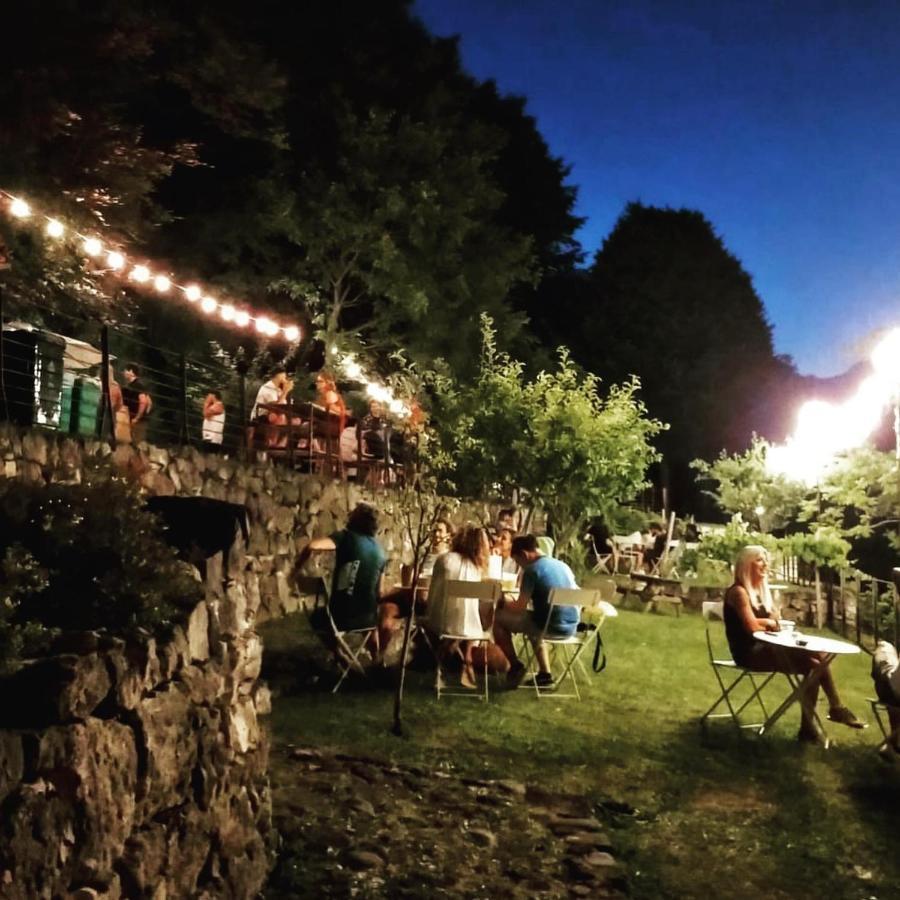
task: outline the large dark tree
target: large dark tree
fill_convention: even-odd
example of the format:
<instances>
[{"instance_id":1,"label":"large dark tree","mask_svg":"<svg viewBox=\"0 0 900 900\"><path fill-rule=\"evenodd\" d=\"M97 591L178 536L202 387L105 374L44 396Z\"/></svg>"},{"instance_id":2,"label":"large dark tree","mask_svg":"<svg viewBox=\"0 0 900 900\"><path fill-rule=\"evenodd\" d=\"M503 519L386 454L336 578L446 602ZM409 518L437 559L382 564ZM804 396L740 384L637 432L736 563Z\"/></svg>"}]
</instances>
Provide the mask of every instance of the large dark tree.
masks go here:
<instances>
[{"instance_id":1,"label":"large dark tree","mask_svg":"<svg viewBox=\"0 0 900 900\"><path fill-rule=\"evenodd\" d=\"M738 450L748 446L751 434L764 424L758 401L761 392L786 368L773 354L771 329L751 278L701 213L690 210L661 209L634 203L629 205L603 244L583 281L570 286L563 305L568 333L576 360L609 381L619 381L631 373L640 376L643 397L651 414L672 426L659 440L667 464L679 474L693 457L713 458L721 449Z\"/></svg>"}]
</instances>

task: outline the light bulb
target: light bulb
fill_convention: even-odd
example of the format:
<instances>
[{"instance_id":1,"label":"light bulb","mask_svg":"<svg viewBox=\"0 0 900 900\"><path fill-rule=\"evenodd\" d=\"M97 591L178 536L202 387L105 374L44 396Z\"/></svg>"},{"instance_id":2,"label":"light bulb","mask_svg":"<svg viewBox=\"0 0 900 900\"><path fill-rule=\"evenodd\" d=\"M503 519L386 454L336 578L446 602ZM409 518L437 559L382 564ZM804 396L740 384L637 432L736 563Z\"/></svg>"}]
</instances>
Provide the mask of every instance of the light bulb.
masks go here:
<instances>
[{"instance_id":1,"label":"light bulb","mask_svg":"<svg viewBox=\"0 0 900 900\"><path fill-rule=\"evenodd\" d=\"M51 237L58 238L63 236L65 229L60 221L53 219L49 219L46 228L46 233Z\"/></svg>"},{"instance_id":2,"label":"light bulb","mask_svg":"<svg viewBox=\"0 0 900 900\"><path fill-rule=\"evenodd\" d=\"M241 327L245 327L249 324L250 320L250 315L244 310L238 310L235 315L235 323Z\"/></svg>"},{"instance_id":3,"label":"light bulb","mask_svg":"<svg viewBox=\"0 0 900 900\"><path fill-rule=\"evenodd\" d=\"M209 296L204 296L201 302L201 307L202 311L208 314L214 313L218 306L217 300Z\"/></svg>"},{"instance_id":4,"label":"light bulb","mask_svg":"<svg viewBox=\"0 0 900 900\"><path fill-rule=\"evenodd\" d=\"M125 259L123 255L116 251L111 251L107 256L107 263L109 267L115 270L121 269L125 263Z\"/></svg>"},{"instance_id":5,"label":"light bulb","mask_svg":"<svg viewBox=\"0 0 900 900\"><path fill-rule=\"evenodd\" d=\"M143 265L137 265L132 270L130 274L131 279L139 283L147 282L151 276L149 269Z\"/></svg>"},{"instance_id":6,"label":"light bulb","mask_svg":"<svg viewBox=\"0 0 900 900\"><path fill-rule=\"evenodd\" d=\"M301 332L299 328L295 325L284 327L284 334L286 339L291 342L295 342L299 341Z\"/></svg>"},{"instance_id":7,"label":"light bulb","mask_svg":"<svg viewBox=\"0 0 900 900\"><path fill-rule=\"evenodd\" d=\"M11 201L10 206L10 211L12 215L18 218L27 218L31 216L31 208L26 202L17 198Z\"/></svg>"},{"instance_id":8,"label":"light bulb","mask_svg":"<svg viewBox=\"0 0 900 900\"><path fill-rule=\"evenodd\" d=\"M224 321L229 322L235 318L236 312L235 307L230 304L225 304L220 309L220 313L221 317Z\"/></svg>"},{"instance_id":9,"label":"light bulb","mask_svg":"<svg viewBox=\"0 0 900 900\"><path fill-rule=\"evenodd\" d=\"M171 281L166 275L157 275L154 280L154 287L158 292L163 293L167 292L171 286Z\"/></svg>"},{"instance_id":10,"label":"light bulb","mask_svg":"<svg viewBox=\"0 0 900 900\"><path fill-rule=\"evenodd\" d=\"M201 296L201 289L196 285L189 285L184 291L186 298L191 302L197 302Z\"/></svg>"},{"instance_id":11,"label":"light bulb","mask_svg":"<svg viewBox=\"0 0 900 900\"><path fill-rule=\"evenodd\" d=\"M86 238L83 244L83 249L86 254L90 256L98 256L102 251L102 243L96 238Z\"/></svg>"}]
</instances>

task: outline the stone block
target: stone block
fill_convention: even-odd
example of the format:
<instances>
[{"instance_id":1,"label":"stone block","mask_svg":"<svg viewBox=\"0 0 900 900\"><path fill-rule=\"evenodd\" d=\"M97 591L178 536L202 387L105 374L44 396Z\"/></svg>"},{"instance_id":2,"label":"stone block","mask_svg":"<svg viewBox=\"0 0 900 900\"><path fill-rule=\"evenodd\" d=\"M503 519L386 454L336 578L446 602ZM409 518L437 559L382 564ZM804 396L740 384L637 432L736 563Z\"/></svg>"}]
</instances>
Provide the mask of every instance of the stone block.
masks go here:
<instances>
[{"instance_id":1,"label":"stone block","mask_svg":"<svg viewBox=\"0 0 900 900\"><path fill-rule=\"evenodd\" d=\"M48 447L46 437L39 431L27 431L22 438L22 454L27 461L35 463L40 466L44 466L48 464Z\"/></svg>"},{"instance_id":2,"label":"stone block","mask_svg":"<svg viewBox=\"0 0 900 900\"><path fill-rule=\"evenodd\" d=\"M11 731L0 731L0 806L8 795L16 789L23 776L24 768L24 756L21 735Z\"/></svg>"},{"instance_id":3,"label":"stone block","mask_svg":"<svg viewBox=\"0 0 900 900\"><path fill-rule=\"evenodd\" d=\"M189 655L191 661L206 661L209 657L209 611L205 600L197 604L189 617L186 630L187 636Z\"/></svg>"}]
</instances>

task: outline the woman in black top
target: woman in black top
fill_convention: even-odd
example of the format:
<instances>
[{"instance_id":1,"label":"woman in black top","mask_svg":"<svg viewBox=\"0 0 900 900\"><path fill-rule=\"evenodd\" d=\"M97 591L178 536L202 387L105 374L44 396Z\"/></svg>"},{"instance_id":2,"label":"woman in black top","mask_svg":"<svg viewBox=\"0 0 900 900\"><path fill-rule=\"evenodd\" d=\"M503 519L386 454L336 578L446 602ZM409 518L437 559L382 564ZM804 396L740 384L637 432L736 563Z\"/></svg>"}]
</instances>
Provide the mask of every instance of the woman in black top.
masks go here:
<instances>
[{"instance_id":1,"label":"woman in black top","mask_svg":"<svg viewBox=\"0 0 900 900\"><path fill-rule=\"evenodd\" d=\"M768 552L762 546L747 546L739 553L734 566L734 582L726 593L724 603L724 618L727 637L734 661L741 667L757 671L776 671L804 675L823 663L823 655L797 649L777 652L775 647L756 640L753 636L756 631L776 632L780 630L780 619L773 606L768 581ZM834 678L829 665L819 679L830 704L829 720L855 728L866 728L840 700ZM802 715L799 740L815 741L819 738L813 717L818 691L817 683L801 702Z\"/></svg>"}]
</instances>

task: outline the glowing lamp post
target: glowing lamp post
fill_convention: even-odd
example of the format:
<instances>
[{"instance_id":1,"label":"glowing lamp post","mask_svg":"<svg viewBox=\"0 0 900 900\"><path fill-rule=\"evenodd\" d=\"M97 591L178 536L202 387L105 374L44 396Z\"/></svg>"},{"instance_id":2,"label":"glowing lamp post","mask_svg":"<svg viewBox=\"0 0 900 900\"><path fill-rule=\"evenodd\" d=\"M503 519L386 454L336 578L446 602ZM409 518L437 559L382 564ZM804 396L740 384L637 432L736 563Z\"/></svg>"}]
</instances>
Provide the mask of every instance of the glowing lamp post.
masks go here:
<instances>
[{"instance_id":1,"label":"glowing lamp post","mask_svg":"<svg viewBox=\"0 0 900 900\"><path fill-rule=\"evenodd\" d=\"M900 465L900 328L894 328L877 345L871 355L871 362L877 377L884 382L893 402L894 412L895 456Z\"/></svg>"}]
</instances>

